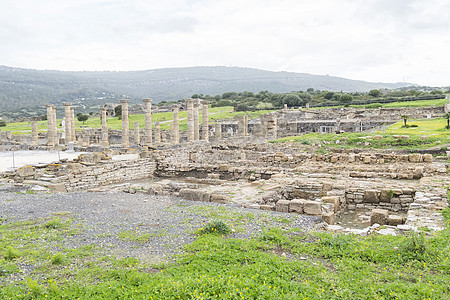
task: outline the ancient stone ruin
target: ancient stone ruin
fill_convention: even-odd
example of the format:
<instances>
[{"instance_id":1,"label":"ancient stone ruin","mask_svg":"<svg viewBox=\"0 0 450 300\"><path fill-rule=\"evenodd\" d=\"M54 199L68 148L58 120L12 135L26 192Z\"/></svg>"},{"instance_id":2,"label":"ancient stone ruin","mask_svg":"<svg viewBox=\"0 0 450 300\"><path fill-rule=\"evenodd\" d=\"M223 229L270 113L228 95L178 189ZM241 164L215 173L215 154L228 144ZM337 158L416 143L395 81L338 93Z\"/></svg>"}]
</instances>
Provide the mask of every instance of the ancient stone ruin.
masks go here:
<instances>
[{"instance_id":1,"label":"ancient stone ruin","mask_svg":"<svg viewBox=\"0 0 450 300\"><path fill-rule=\"evenodd\" d=\"M447 206L447 191L450 181L448 174L450 152L437 157L429 153L409 153L405 151L354 149L337 149L321 154L319 145L303 145L299 143L275 144L266 141L311 132L358 132L382 125L391 124L399 120L401 115L407 114L412 118L438 117L444 113L444 107L363 110L351 108L334 108L315 111L303 108L295 110L286 108L251 120L245 115L233 121L225 121L212 124L208 123L208 103L195 99L186 99L187 131L180 131L179 106L173 106L173 119L170 130L163 130L157 121L153 126L151 99L144 99L145 127L134 124L134 131L129 130L129 100L122 99L122 131L107 128L108 107L100 108L101 128L75 131L73 107L71 103L64 103L63 131L57 131L55 106L47 104L47 130L45 135L37 132L37 122L31 122L31 135L14 136L7 132L1 132L1 146L5 149L66 149L75 148L85 153L70 161L66 160L39 166L26 166L2 175L17 183L37 184L62 192L124 189L124 185L113 185L126 182L125 191L132 193L138 192L177 196L190 200L222 203L231 202L250 208L316 216L328 224L328 229L365 235L373 231L388 234L425 227L435 230L443 229L443 220L439 211ZM367 140L384 138L368 134ZM202 119L199 123L200 108Z\"/></svg>"}]
</instances>

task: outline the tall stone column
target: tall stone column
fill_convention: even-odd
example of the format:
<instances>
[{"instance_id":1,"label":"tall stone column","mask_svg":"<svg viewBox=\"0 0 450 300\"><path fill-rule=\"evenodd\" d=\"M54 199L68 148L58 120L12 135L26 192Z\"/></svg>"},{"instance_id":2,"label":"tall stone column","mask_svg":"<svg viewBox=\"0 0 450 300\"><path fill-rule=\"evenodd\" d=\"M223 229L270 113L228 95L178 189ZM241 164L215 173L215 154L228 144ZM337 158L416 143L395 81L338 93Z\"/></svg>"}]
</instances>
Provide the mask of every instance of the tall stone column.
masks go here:
<instances>
[{"instance_id":1,"label":"tall stone column","mask_svg":"<svg viewBox=\"0 0 450 300\"><path fill-rule=\"evenodd\" d=\"M193 111L194 123L194 140L199 140L199 108L198 101L196 98L194 101Z\"/></svg>"},{"instance_id":2,"label":"tall stone column","mask_svg":"<svg viewBox=\"0 0 450 300\"><path fill-rule=\"evenodd\" d=\"M194 112L193 99L188 99L186 100L187 114L187 138L188 142L190 142L194 140Z\"/></svg>"},{"instance_id":3,"label":"tall stone column","mask_svg":"<svg viewBox=\"0 0 450 300\"><path fill-rule=\"evenodd\" d=\"M64 135L65 133L65 144L68 145L70 141L71 143L72 141L72 132L71 128L72 124L71 117L71 103L66 102L62 104L64 105L65 117L64 122L65 126L64 131L65 129Z\"/></svg>"},{"instance_id":4,"label":"tall stone column","mask_svg":"<svg viewBox=\"0 0 450 300\"><path fill-rule=\"evenodd\" d=\"M101 130L101 143L103 147L109 147L109 140L107 122L107 117L106 108L102 107L101 110L101 121L102 125Z\"/></svg>"},{"instance_id":5,"label":"tall stone column","mask_svg":"<svg viewBox=\"0 0 450 300\"><path fill-rule=\"evenodd\" d=\"M173 144L179 144L179 110L178 105L174 105L173 108Z\"/></svg>"},{"instance_id":6,"label":"tall stone column","mask_svg":"<svg viewBox=\"0 0 450 300\"><path fill-rule=\"evenodd\" d=\"M238 135L241 136L247 136L248 134L248 116L246 115L242 115L244 116L240 116L238 122Z\"/></svg>"},{"instance_id":7,"label":"tall stone column","mask_svg":"<svg viewBox=\"0 0 450 300\"><path fill-rule=\"evenodd\" d=\"M47 109L47 145L50 146L55 146L55 143L53 129L54 129L53 122L53 107L50 103L46 105Z\"/></svg>"},{"instance_id":8,"label":"tall stone column","mask_svg":"<svg viewBox=\"0 0 450 300\"><path fill-rule=\"evenodd\" d=\"M122 99L120 100L122 107L122 147L125 148L129 148L129 128L128 109L128 103L131 101L127 99Z\"/></svg>"},{"instance_id":9,"label":"tall stone column","mask_svg":"<svg viewBox=\"0 0 450 300\"><path fill-rule=\"evenodd\" d=\"M38 146L38 126L37 121L33 120L32 122L31 120L31 142L32 146Z\"/></svg>"},{"instance_id":10,"label":"tall stone column","mask_svg":"<svg viewBox=\"0 0 450 300\"><path fill-rule=\"evenodd\" d=\"M134 122L134 141L135 145L140 145L140 141L139 122Z\"/></svg>"},{"instance_id":11,"label":"tall stone column","mask_svg":"<svg viewBox=\"0 0 450 300\"><path fill-rule=\"evenodd\" d=\"M145 145L147 146L151 146L152 144L152 125L151 108L151 104L152 100L150 99L143 99L143 100L145 104Z\"/></svg>"},{"instance_id":12,"label":"tall stone column","mask_svg":"<svg viewBox=\"0 0 450 300\"><path fill-rule=\"evenodd\" d=\"M72 105L71 110L71 128L70 126L71 132L71 142L75 142L76 141L75 120L75 115L74 108Z\"/></svg>"},{"instance_id":13,"label":"tall stone column","mask_svg":"<svg viewBox=\"0 0 450 300\"><path fill-rule=\"evenodd\" d=\"M203 140L209 141L209 134L208 115L208 102L203 102L202 105L202 126Z\"/></svg>"},{"instance_id":14,"label":"tall stone column","mask_svg":"<svg viewBox=\"0 0 450 300\"><path fill-rule=\"evenodd\" d=\"M161 123L157 122L155 124L155 145L159 145L161 142L161 137L160 124Z\"/></svg>"},{"instance_id":15,"label":"tall stone column","mask_svg":"<svg viewBox=\"0 0 450 300\"><path fill-rule=\"evenodd\" d=\"M216 123L215 126L215 137L216 141L221 140L222 138L222 124L220 123Z\"/></svg>"},{"instance_id":16,"label":"tall stone column","mask_svg":"<svg viewBox=\"0 0 450 300\"><path fill-rule=\"evenodd\" d=\"M55 146L59 144L58 138L57 125L56 112L56 108L53 104L52 107L52 135L53 135L52 139L54 142L54 144Z\"/></svg>"}]
</instances>

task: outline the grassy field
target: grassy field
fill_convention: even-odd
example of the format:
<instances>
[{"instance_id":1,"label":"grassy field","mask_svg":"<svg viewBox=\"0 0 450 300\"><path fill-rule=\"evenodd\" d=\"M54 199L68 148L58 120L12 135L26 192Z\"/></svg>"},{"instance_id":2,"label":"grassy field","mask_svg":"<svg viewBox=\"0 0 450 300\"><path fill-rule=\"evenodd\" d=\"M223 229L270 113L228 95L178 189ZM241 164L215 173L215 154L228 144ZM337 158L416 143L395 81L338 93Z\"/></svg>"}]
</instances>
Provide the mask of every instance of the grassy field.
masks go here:
<instances>
[{"instance_id":1,"label":"grassy field","mask_svg":"<svg viewBox=\"0 0 450 300\"><path fill-rule=\"evenodd\" d=\"M208 117L210 124L214 123L219 120L233 119L241 115L248 115L249 119L256 118L263 114L273 111L274 110L268 110L249 112L232 112L233 108L231 107L217 107L215 108L210 108ZM31 134L31 122L17 122L15 123L8 123L6 127L1 128L2 131L10 131L14 134ZM152 113L152 123L159 122L161 129L170 129L171 124L173 121L173 112L164 112L162 113ZM75 120L77 130L88 128L101 128L101 122L99 117L91 117L84 123ZM129 115L130 129L134 129L134 122L139 122L140 129L145 126L145 118L144 114L140 114L136 115ZM115 117L113 118L108 118L107 121L108 128L121 130L122 122L119 118ZM187 126L187 111L180 111L179 114L180 122L179 120L180 130L186 130ZM39 132L46 132L47 126L47 121L38 121L38 128ZM62 120L57 118L58 130L62 131L61 124ZM202 116L200 111L199 118L199 122L202 123Z\"/></svg>"},{"instance_id":2,"label":"grassy field","mask_svg":"<svg viewBox=\"0 0 450 300\"><path fill-rule=\"evenodd\" d=\"M434 119L408 120L407 125L417 125L417 127L403 128L403 120L396 123L386 128L386 132L378 131L373 132L333 134L334 133L326 134L312 133L299 136L289 137L271 141L275 143L284 142L297 142L309 145L321 142L326 142L328 147L349 147L372 148L417 149L424 149L436 146L450 144L450 130L445 128L447 124L446 118L436 118ZM363 138L369 136L380 135L384 138L380 140L372 139L368 140ZM395 135L408 135L410 139L400 139L393 137Z\"/></svg>"},{"instance_id":3,"label":"grassy field","mask_svg":"<svg viewBox=\"0 0 450 300\"><path fill-rule=\"evenodd\" d=\"M421 233L408 236L376 236L363 237L351 235L306 232L271 228L264 229L259 236L248 239L238 239L217 234L214 228L208 230L208 234L198 235L195 241L184 248L184 254L179 255L173 263L152 265L132 257L120 259L109 256L101 256L95 245L78 248L64 248L65 243L86 228L74 224L70 217L54 217L50 219L7 223L0 219L0 299L347 299L449 299L450 291L450 220L450 211L446 208L444 215L447 221L447 228L435 234L425 235ZM2 277L17 273L24 268L33 269L31 277L13 282L2 281ZM129 232L127 238L133 239L133 235L139 233ZM51 247L56 245L59 250L56 254ZM202 231L203 225L198 223L198 232Z\"/></svg>"},{"instance_id":4,"label":"grassy field","mask_svg":"<svg viewBox=\"0 0 450 300\"><path fill-rule=\"evenodd\" d=\"M425 107L442 106L448 102L450 100L446 99L439 99L435 100L427 100L407 101L403 102L381 103L374 103L370 105L372 105L376 104L381 105L382 108L388 108L409 107ZM319 109L330 108L341 108L345 106L341 105L340 106L326 107L318 107L310 108L315 110ZM350 105L349 107L359 108L363 108L367 105Z\"/></svg>"}]
</instances>

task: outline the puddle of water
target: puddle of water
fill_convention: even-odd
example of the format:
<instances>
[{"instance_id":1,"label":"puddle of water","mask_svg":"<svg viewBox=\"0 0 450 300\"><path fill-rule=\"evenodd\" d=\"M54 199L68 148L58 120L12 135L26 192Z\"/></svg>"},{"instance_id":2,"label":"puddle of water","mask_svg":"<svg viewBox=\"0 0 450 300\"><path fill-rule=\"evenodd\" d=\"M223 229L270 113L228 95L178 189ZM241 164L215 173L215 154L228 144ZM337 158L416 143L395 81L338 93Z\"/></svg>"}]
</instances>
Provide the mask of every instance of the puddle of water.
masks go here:
<instances>
[{"instance_id":1,"label":"puddle of water","mask_svg":"<svg viewBox=\"0 0 450 300\"><path fill-rule=\"evenodd\" d=\"M363 229L370 226L370 210L362 209L358 209L358 210L346 212L341 212L335 219L335 224L339 225L345 228ZM406 217L406 213L396 212L391 212L388 214L393 214L403 216L401 217Z\"/></svg>"}]
</instances>

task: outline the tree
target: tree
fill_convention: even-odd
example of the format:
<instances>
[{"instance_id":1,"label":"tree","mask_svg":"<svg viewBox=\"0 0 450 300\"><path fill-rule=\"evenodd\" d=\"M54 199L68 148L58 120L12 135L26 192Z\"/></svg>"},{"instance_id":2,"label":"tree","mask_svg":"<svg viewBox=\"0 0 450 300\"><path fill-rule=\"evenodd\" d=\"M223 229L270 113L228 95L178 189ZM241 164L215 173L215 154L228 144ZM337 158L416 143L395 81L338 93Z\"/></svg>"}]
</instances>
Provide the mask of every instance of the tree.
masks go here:
<instances>
[{"instance_id":1,"label":"tree","mask_svg":"<svg viewBox=\"0 0 450 300\"><path fill-rule=\"evenodd\" d=\"M89 115L81 114L77 116L78 121L83 122L84 125L85 121L89 119Z\"/></svg>"},{"instance_id":2,"label":"tree","mask_svg":"<svg viewBox=\"0 0 450 300\"><path fill-rule=\"evenodd\" d=\"M350 103L353 99L353 97L349 94L344 94L340 97L339 101L346 104Z\"/></svg>"},{"instance_id":3,"label":"tree","mask_svg":"<svg viewBox=\"0 0 450 300\"><path fill-rule=\"evenodd\" d=\"M381 95L381 91L377 89L373 89L369 91L368 95L372 96L373 97L379 97Z\"/></svg>"},{"instance_id":4,"label":"tree","mask_svg":"<svg viewBox=\"0 0 450 300\"><path fill-rule=\"evenodd\" d=\"M0 120L0 127L5 127L6 126L6 122L4 120Z\"/></svg>"},{"instance_id":5,"label":"tree","mask_svg":"<svg viewBox=\"0 0 450 300\"><path fill-rule=\"evenodd\" d=\"M324 98L328 100L332 99L335 93L330 91L326 92L325 93L323 96Z\"/></svg>"},{"instance_id":6,"label":"tree","mask_svg":"<svg viewBox=\"0 0 450 300\"><path fill-rule=\"evenodd\" d=\"M445 114L444 115L443 117L447 120L447 124L446 129L450 129L450 112L449 112Z\"/></svg>"},{"instance_id":7,"label":"tree","mask_svg":"<svg viewBox=\"0 0 450 300\"><path fill-rule=\"evenodd\" d=\"M237 105L236 110L237 111L246 111L248 110L248 106L246 104L240 103L242 104Z\"/></svg>"},{"instance_id":8,"label":"tree","mask_svg":"<svg viewBox=\"0 0 450 300\"><path fill-rule=\"evenodd\" d=\"M404 127L407 127L407 119L410 117L407 115L402 115L401 117L404 121Z\"/></svg>"},{"instance_id":9,"label":"tree","mask_svg":"<svg viewBox=\"0 0 450 300\"><path fill-rule=\"evenodd\" d=\"M115 116L121 116L122 112L122 107L123 106L119 105L114 108Z\"/></svg>"}]
</instances>

